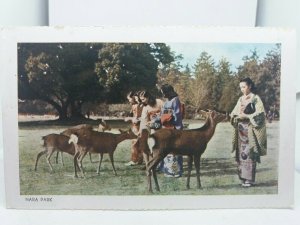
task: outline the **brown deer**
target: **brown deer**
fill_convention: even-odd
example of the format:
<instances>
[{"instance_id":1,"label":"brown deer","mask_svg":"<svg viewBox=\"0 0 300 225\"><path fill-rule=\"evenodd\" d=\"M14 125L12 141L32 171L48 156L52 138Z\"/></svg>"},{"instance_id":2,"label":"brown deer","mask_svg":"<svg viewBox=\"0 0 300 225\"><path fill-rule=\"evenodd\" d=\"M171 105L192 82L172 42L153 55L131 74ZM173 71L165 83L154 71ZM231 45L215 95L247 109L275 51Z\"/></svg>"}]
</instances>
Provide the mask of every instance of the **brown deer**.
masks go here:
<instances>
[{"instance_id":1,"label":"brown deer","mask_svg":"<svg viewBox=\"0 0 300 225\"><path fill-rule=\"evenodd\" d=\"M148 178L148 188L149 192L152 192L151 178L151 174L153 174L156 190L160 191L156 173L156 168L159 162L170 153L188 156L188 170L186 187L189 189L190 187L190 178L192 167L193 160L195 165L197 180L197 188L201 189L200 174L200 159L206 148L208 143L214 134L216 126L219 122L223 121L228 117L224 114L222 114L215 111L202 111L200 112L206 116L205 124L201 128L188 130L165 129L161 129L150 135L149 138L153 139L154 145L152 149L153 158L146 162L146 171ZM146 155L150 148L145 145L139 145L145 148L144 152Z\"/></svg>"},{"instance_id":2,"label":"brown deer","mask_svg":"<svg viewBox=\"0 0 300 225\"><path fill-rule=\"evenodd\" d=\"M43 136L42 139L44 143L43 144L45 150L42 151L38 153L35 164L35 171L37 171L37 166L39 159L42 155L47 154L46 159L51 171L53 171L53 169L50 159L52 155L55 151L60 152L65 152L69 154L74 156L75 152L75 149L73 145L68 143L69 137L61 134L48 134L50 135ZM63 163L63 158L62 161Z\"/></svg>"},{"instance_id":3,"label":"brown deer","mask_svg":"<svg viewBox=\"0 0 300 225\"><path fill-rule=\"evenodd\" d=\"M109 124L107 124L105 120L102 119L99 124L98 126L98 130L96 131L101 132L105 132L107 129L107 131L111 131L111 126L110 128Z\"/></svg>"},{"instance_id":4,"label":"brown deer","mask_svg":"<svg viewBox=\"0 0 300 225\"><path fill-rule=\"evenodd\" d=\"M70 136L69 143L73 143L75 147L74 164L75 173L75 177L78 177L77 172L77 166L78 164L84 177L84 172L82 166L82 161L87 153L93 153L100 154L100 158L97 173L98 174L100 173L100 169L104 153L108 153L110 158L111 163L114 171L114 174L117 175L114 164L114 160L113 155L116 148L119 143L127 139L134 139L138 137L133 133L131 129L127 131L118 130L122 133L119 134L107 133L90 130L86 130L80 133L79 134L75 133Z\"/></svg>"},{"instance_id":5,"label":"brown deer","mask_svg":"<svg viewBox=\"0 0 300 225\"><path fill-rule=\"evenodd\" d=\"M82 124L78 125L71 127L67 129L60 133L69 137L70 137L71 134L85 132L85 130L91 131L92 129L93 131L93 126L88 124ZM107 124L105 120L102 119L99 124L97 130L99 132L111 131L111 127ZM89 158L91 163L95 163L94 162L92 159L91 153L89 153ZM56 161L57 164L58 162L58 156L59 152L57 152ZM61 151L61 158L63 163L63 155Z\"/></svg>"}]
</instances>

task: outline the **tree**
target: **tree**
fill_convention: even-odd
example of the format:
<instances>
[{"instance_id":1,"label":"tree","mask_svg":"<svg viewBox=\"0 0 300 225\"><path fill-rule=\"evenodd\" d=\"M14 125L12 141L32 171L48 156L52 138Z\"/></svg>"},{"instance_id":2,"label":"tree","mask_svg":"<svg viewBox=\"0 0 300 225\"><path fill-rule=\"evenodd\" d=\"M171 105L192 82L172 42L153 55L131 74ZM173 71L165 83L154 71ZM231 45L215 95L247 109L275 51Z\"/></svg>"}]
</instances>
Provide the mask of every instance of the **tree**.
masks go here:
<instances>
[{"instance_id":1,"label":"tree","mask_svg":"<svg viewBox=\"0 0 300 225\"><path fill-rule=\"evenodd\" d=\"M202 52L196 63L194 67L194 79L191 80L191 87L189 100L195 108L210 109L215 108L217 101L216 97L216 93L214 89L216 80L215 73L216 73L215 68L215 63L211 56L206 52Z\"/></svg>"},{"instance_id":2,"label":"tree","mask_svg":"<svg viewBox=\"0 0 300 225\"><path fill-rule=\"evenodd\" d=\"M190 85L191 71L191 70L187 64L182 72L183 65L182 67L181 62L183 58L182 54L177 55L173 52L170 53L173 54L174 61L171 63L163 65L163 67L160 67L157 73L157 85L160 86L167 83L168 84L172 85L180 98L180 100L186 104L188 104L188 94L187 94L190 88L189 85Z\"/></svg>"},{"instance_id":3,"label":"tree","mask_svg":"<svg viewBox=\"0 0 300 225\"><path fill-rule=\"evenodd\" d=\"M280 45L276 45L276 47L268 52L265 58L258 62L258 55L256 50L252 51L252 55L249 57L244 57L244 64L238 68L237 80L245 77L249 77L253 80L256 85L257 89L257 93L261 98L264 104L266 110L273 108L279 110L280 102L280 80L281 60Z\"/></svg>"},{"instance_id":4,"label":"tree","mask_svg":"<svg viewBox=\"0 0 300 225\"><path fill-rule=\"evenodd\" d=\"M234 76L233 78L233 73L230 69L231 64L230 63L226 58L221 58L221 59L218 64L216 69L217 79L217 83L216 81L217 86L216 88L218 103L217 102L217 107L219 110L228 112L232 109L236 102L236 100L238 96L236 90L238 86L235 81Z\"/></svg>"},{"instance_id":5,"label":"tree","mask_svg":"<svg viewBox=\"0 0 300 225\"><path fill-rule=\"evenodd\" d=\"M259 82L257 83L257 87L260 92L261 98L264 99L265 106L266 110L279 110L280 108L280 92L281 60L280 45L277 45L277 47L269 51L266 56L263 60L261 64L261 71L259 79Z\"/></svg>"},{"instance_id":6,"label":"tree","mask_svg":"<svg viewBox=\"0 0 300 225\"><path fill-rule=\"evenodd\" d=\"M158 67L166 64L170 64L174 59L171 54L169 49L165 44L157 43L159 44L153 43L150 44L146 43L106 43L99 51L99 57L96 63L96 68L95 70L99 80L99 82L106 90L109 95L108 102L115 102L125 98L127 92L132 90L149 89L154 89L157 81L156 75L158 70Z\"/></svg>"},{"instance_id":7,"label":"tree","mask_svg":"<svg viewBox=\"0 0 300 225\"><path fill-rule=\"evenodd\" d=\"M91 102L119 103L124 101L128 91L144 88L149 89L155 89L156 79L156 74L159 66L163 67L164 65L169 64L174 60L169 48L164 43L53 43L35 43L33 44L23 43L19 45L18 52L19 63L18 67L19 95L19 99L37 99L45 101L53 106L59 114L59 119L65 119L77 117L83 117L81 108L84 103Z\"/></svg>"},{"instance_id":8,"label":"tree","mask_svg":"<svg viewBox=\"0 0 300 225\"><path fill-rule=\"evenodd\" d=\"M43 44L28 44L24 43L19 45L19 70L18 74L19 82L19 99L40 99L52 105L57 110L60 119L66 119L69 117L82 117L80 108L83 103L99 97L102 89L97 80L96 74L94 72L94 63L97 58L97 50L98 44L53 43Z\"/></svg>"}]
</instances>

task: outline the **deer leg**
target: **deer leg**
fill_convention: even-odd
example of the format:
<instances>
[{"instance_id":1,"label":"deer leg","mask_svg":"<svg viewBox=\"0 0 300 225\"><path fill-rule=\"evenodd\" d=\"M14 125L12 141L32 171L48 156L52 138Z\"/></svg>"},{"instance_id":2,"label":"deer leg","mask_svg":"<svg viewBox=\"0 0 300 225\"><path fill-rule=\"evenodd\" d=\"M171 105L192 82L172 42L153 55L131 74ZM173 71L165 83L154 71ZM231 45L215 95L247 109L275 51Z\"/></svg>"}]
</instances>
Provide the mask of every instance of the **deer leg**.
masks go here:
<instances>
[{"instance_id":1,"label":"deer leg","mask_svg":"<svg viewBox=\"0 0 300 225\"><path fill-rule=\"evenodd\" d=\"M192 167L193 160L193 156L191 155L189 156L188 157L188 170L187 179L186 188L189 189L190 189L190 178Z\"/></svg>"},{"instance_id":2,"label":"deer leg","mask_svg":"<svg viewBox=\"0 0 300 225\"><path fill-rule=\"evenodd\" d=\"M82 163L83 159L87 153L85 150L81 155L80 153L79 160L79 166L81 170L82 176L85 177L83 168Z\"/></svg>"},{"instance_id":3,"label":"deer leg","mask_svg":"<svg viewBox=\"0 0 300 225\"><path fill-rule=\"evenodd\" d=\"M153 193L152 184L151 175L152 177L152 170L146 166L146 172L148 187L148 191L149 193Z\"/></svg>"},{"instance_id":4,"label":"deer leg","mask_svg":"<svg viewBox=\"0 0 300 225\"><path fill-rule=\"evenodd\" d=\"M146 174L147 178L148 192L153 193L151 179L151 169L149 172L148 168L149 158L149 154L145 153L143 153L143 158L146 165Z\"/></svg>"},{"instance_id":5,"label":"deer leg","mask_svg":"<svg viewBox=\"0 0 300 225\"><path fill-rule=\"evenodd\" d=\"M74 156L74 168L75 172L74 177L77 178L78 178L77 171L78 166L79 168L78 163L78 158L80 154L80 152L76 152Z\"/></svg>"},{"instance_id":6,"label":"deer leg","mask_svg":"<svg viewBox=\"0 0 300 225\"><path fill-rule=\"evenodd\" d=\"M167 154L162 154L164 155L155 155L149 162L147 168L148 173L152 174L151 173L152 171L153 175L153 176L155 183L156 187L155 185L157 191L161 191L160 190L157 178L156 172L156 168L158 164ZM151 175L150 176L151 178Z\"/></svg>"},{"instance_id":7,"label":"deer leg","mask_svg":"<svg viewBox=\"0 0 300 225\"><path fill-rule=\"evenodd\" d=\"M195 156L194 158L194 162L196 170L197 184L197 188L200 189L201 189L200 174L200 156Z\"/></svg>"},{"instance_id":8,"label":"deer leg","mask_svg":"<svg viewBox=\"0 0 300 225\"><path fill-rule=\"evenodd\" d=\"M117 175L114 164L113 152L112 152L110 153L109 154L110 159L114 172L114 173L117 177Z\"/></svg>"},{"instance_id":9,"label":"deer leg","mask_svg":"<svg viewBox=\"0 0 300 225\"><path fill-rule=\"evenodd\" d=\"M82 171L81 170L79 166L79 165L80 151L79 153L77 157L76 166L76 167L78 171ZM76 154L76 153L75 152L75 154ZM74 156L75 158L75 155Z\"/></svg>"},{"instance_id":10,"label":"deer leg","mask_svg":"<svg viewBox=\"0 0 300 225\"><path fill-rule=\"evenodd\" d=\"M152 168L155 164L157 167L157 165L160 161L161 160L168 155L166 154L162 154L164 155L154 155L152 159L150 160L149 160L148 164L149 168Z\"/></svg>"},{"instance_id":11,"label":"deer leg","mask_svg":"<svg viewBox=\"0 0 300 225\"><path fill-rule=\"evenodd\" d=\"M35 164L35 171L37 171L37 166L39 158L43 155L47 153L47 149L38 153L37 158Z\"/></svg>"},{"instance_id":12,"label":"deer leg","mask_svg":"<svg viewBox=\"0 0 300 225\"><path fill-rule=\"evenodd\" d=\"M97 161L94 162L92 159L92 155L89 151L89 156L91 164L92 163L96 163Z\"/></svg>"},{"instance_id":13,"label":"deer leg","mask_svg":"<svg viewBox=\"0 0 300 225\"><path fill-rule=\"evenodd\" d=\"M56 162L57 165L58 163L59 151L57 151L56 158L55 162Z\"/></svg>"},{"instance_id":14,"label":"deer leg","mask_svg":"<svg viewBox=\"0 0 300 225\"><path fill-rule=\"evenodd\" d=\"M49 153L49 150L46 158L46 160L50 168L51 173L53 170L53 169L50 159L54 151L54 150L50 151Z\"/></svg>"},{"instance_id":15,"label":"deer leg","mask_svg":"<svg viewBox=\"0 0 300 225\"><path fill-rule=\"evenodd\" d=\"M61 162L63 166L64 166L64 165L63 152L60 152L61 156Z\"/></svg>"},{"instance_id":16,"label":"deer leg","mask_svg":"<svg viewBox=\"0 0 300 225\"><path fill-rule=\"evenodd\" d=\"M90 152L89 153L90 162L93 163L92 156Z\"/></svg>"},{"instance_id":17,"label":"deer leg","mask_svg":"<svg viewBox=\"0 0 300 225\"><path fill-rule=\"evenodd\" d=\"M99 156L99 161L97 173L99 176L100 173L100 169L103 157L103 153L100 153Z\"/></svg>"},{"instance_id":18,"label":"deer leg","mask_svg":"<svg viewBox=\"0 0 300 225\"><path fill-rule=\"evenodd\" d=\"M156 168L159 162L159 160L152 168L152 172L155 184L156 191L160 191L160 190L157 177Z\"/></svg>"}]
</instances>

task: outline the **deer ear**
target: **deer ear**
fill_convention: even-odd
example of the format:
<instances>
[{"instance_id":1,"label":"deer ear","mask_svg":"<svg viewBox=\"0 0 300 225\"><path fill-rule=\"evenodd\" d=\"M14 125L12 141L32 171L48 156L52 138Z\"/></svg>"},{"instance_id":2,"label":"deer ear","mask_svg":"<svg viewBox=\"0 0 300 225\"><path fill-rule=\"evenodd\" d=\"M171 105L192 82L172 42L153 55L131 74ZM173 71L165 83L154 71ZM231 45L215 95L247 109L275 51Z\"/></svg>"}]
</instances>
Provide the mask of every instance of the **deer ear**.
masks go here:
<instances>
[{"instance_id":1,"label":"deer ear","mask_svg":"<svg viewBox=\"0 0 300 225\"><path fill-rule=\"evenodd\" d=\"M121 134L127 132L121 129L118 129Z\"/></svg>"},{"instance_id":2,"label":"deer ear","mask_svg":"<svg viewBox=\"0 0 300 225\"><path fill-rule=\"evenodd\" d=\"M212 115L213 118L217 113L217 112L213 110L210 110L210 114Z\"/></svg>"},{"instance_id":3,"label":"deer ear","mask_svg":"<svg viewBox=\"0 0 300 225\"><path fill-rule=\"evenodd\" d=\"M201 115L206 116L207 116L208 112L207 112L203 110L200 110L198 111Z\"/></svg>"}]
</instances>

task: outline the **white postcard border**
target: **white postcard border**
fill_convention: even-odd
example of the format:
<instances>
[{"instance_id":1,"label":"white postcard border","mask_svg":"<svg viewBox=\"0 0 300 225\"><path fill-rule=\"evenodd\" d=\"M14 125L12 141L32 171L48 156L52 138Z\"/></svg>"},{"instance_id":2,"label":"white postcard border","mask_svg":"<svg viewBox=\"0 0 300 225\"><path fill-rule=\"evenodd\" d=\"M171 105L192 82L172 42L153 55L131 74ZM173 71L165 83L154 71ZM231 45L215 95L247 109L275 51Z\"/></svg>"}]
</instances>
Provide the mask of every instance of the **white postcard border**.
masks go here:
<instances>
[{"instance_id":1,"label":"white postcard border","mask_svg":"<svg viewBox=\"0 0 300 225\"><path fill-rule=\"evenodd\" d=\"M76 27L33 27L31 28L9 28L1 30L1 42L2 46L1 63L4 67L3 88L3 124L6 200L8 208L39 209L117 209L121 210L146 209L189 209L212 208L280 208L292 207L294 190L294 159L295 127L295 109L296 39L294 30L274 28L250 28L194 27ZM202 196L158 196L154 194L147 196L27 196L20 196L19 175L18 140L17 73L17 42L129 42L187 42L258 43L282 43L281 100L280 140L279 155L278 194L272 195ZM38 202L26 201L26 198L37 198Z\"/></svg>"}]
</instances>

